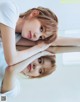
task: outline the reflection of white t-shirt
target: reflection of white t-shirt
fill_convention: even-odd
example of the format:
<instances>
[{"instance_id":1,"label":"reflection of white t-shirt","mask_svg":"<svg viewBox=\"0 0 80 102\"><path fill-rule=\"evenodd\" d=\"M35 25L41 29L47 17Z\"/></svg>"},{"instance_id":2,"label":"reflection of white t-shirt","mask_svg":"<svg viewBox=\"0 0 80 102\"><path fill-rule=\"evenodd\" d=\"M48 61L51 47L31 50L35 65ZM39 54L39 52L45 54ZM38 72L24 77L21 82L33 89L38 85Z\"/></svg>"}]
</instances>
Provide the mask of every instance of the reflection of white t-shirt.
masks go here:
<instances>
[{"instance_id":1,"label":"reflection of white t-shirt","mask_svg":"<svg viewBox=\"0 0 80 102\"><path fill-rule=\"evenodd\" d=\"M3 51L2 42L0 42L0 91L1 93L1 86L3 78L5 73L5 69L7 66L7 64L5 60ZM5 95L9 97L13 96L12 97L18 96L16 95L19 93L20 89L20 85L18 79L15 80L15 86L13 90L12 88L12 90L7 92L3 94L0 93L0 96L1 95Z\"/></svg>"},{"instance_id":2,"label":"reflection of white t-shirt","mask_svg":"<svg viewBox=\"0 0 80 102\"><path fill-rule=\"evenodd\" d=\"M0 0L0 23L1 23L12 28L13 29L15 29L17 20L18 20L19 16L19 9L15 2L13 1L15 0ZM5 71L5 69L7 65L5 60L3 50L2 43L0 40L0 92L1 90L1 86L3 78ZM12 96L16 96L18 93L20 89L20 86L18 81L17 78L15 82L16 84L14 88L15 89L11 89L13 90L7 92L3 94L0 93L0 95ZM1 37L0 39L1 41Z\"/></svg>"}]
</instances>

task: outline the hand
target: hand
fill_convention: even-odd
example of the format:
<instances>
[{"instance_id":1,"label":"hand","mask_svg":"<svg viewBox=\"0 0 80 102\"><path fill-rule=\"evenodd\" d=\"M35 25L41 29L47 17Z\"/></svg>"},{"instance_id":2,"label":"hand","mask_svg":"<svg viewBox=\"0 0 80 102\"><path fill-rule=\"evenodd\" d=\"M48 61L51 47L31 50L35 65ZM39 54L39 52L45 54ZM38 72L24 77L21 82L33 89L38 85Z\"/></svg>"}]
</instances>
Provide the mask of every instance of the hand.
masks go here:
<instances>
[{"instance_id":1,"label":"hand","mask_svg":"<svg viewBox=\"0 0 80 102\"><path fill-rule=\"evenodd\" d=\"M50 47L52 43L48 44L47 44L43 42L42 42L38 44L38 47L42 49L40 50L43 51Z\"/></svg>"}]
</instances>

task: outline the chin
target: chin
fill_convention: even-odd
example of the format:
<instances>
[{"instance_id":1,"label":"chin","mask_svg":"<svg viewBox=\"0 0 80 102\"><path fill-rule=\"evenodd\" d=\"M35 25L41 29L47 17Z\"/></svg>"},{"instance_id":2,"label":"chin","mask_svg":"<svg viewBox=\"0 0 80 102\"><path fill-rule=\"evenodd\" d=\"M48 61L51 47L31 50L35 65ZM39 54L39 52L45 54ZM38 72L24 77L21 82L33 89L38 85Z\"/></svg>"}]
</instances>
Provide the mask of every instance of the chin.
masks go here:
<instances>
[{"instance_id":1,"label":"chin","mask_svg":"<svg viewBox=\"0 0 80 102\"><path fill-rule=\"evenodd\" d=\"M27 38L25 34L22 34L23 39L24 38Z\"/></svg>"}]
</instances>

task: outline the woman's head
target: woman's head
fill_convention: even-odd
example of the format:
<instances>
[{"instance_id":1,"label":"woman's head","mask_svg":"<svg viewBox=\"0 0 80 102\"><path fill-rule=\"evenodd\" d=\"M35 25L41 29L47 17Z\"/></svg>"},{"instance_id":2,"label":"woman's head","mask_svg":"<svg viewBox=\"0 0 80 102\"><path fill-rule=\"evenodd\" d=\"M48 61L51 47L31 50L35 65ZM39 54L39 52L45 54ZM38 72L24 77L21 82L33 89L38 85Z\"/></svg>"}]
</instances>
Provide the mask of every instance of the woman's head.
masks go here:
<instances>
[{"instance_id":1,"label":"woman's head","mask_svg":"<svg viewBox=\"0 0 80 102\"><path fill-rule=\"evenodd\" d=\"M20 15L20 18L23 18L25 21L23 25L22 31L22 35L23 37L28 39L31 40L35 41L40 39L44 40L42 39L46 39L45 42L48 43L50 43L56 39L57 35L57 30L58 26L57 28L58 24L58 19L56 15L48 9L47 8L39 7L37 8L35 8L31 9L24 13ZM47 40L46 37L47 38L49 39Z\"/></svg>"},{"instance_id":2,"label":"woman's head","mask_svg":"<svg viewBox=\"0 0 80 102\"><path fill-rule=\"evenodd\" d=\"M27 66L28 67L24 69L21 73L32 78L40 78L46 76L50 74L54 71L55 71L56 66L55 63L55 55L53 56L47 56L41 57L37 59Z\"/></svg>"}]
</instances>

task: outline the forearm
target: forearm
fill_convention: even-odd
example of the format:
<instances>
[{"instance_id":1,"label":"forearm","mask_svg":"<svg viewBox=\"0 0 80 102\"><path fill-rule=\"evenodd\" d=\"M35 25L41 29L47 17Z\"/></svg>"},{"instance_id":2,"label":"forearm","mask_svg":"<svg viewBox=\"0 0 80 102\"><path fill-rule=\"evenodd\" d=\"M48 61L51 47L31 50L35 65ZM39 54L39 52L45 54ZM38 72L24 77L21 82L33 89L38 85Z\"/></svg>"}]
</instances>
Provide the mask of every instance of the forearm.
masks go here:
<instances>
[{"instance_id":1,"label":"forearm","mask_svg":"<svg viewBox=\"0 0 80 102\"><path fill-rule=\"evenodd\" d=\"M32 46L35 46L36 45L36 41L31 41L21 37L21 39L15 44L18 46L30 46L28 47Z\"/></svg>"},{"instance_id":2,"label":"forearm","mask_svg":"<svg viewBox=\"0 0 80 102\"><path fill-rule=\"evenodd\" d=\"M31 48L20 51L18 51L15 53L13 58L11 62L7 64L9 65L13 65L25 60L38 53L41 52L41 48L37 45L33 47L31 47Z\"/></svg>"},{"instance_id":3,"label":"forearm","mask_svg":"<svg viewBox=\"0 0 80 102\"><path fill-rule=\"evenodd\" d=\"M46 50L54 54L61 53L76 52L80 52L80 47L63 47L59 46L61 47L50 47Z\"/></svg>"},{"instance_id":4,"label":"forearm","mask_svg":"<svg viewBox=\"0 0 80 102\"><path fill-rule=\"evenodd\" d=\"M64 37L58 37L52 44L52 46L80 46L80 38L76 38Z\"/></svg>"},{"instance_id":5,"label":"forearm","mask_svg":"<svg viewBox=\"0 0 80 102\"><path fill-rule=\"evenodd\" d=\"M76 52L80 52L80 47L56 47L55 52L56 53L65 53Z\"/></svg>"},{"instance_id":6,"label":"forearm","mask_svg":"<svg viewBox=\"0 0 80 102\"><path fill-rule=\"evenodd\" d=\"M11 67L10 66L10 70L14 72L16 74L22 71L31 63L35 60L41 57L42 56L46 56L48 54L44 52L41 52L37 54L19 63L14 65Z\"/></svg>"},{"instance_id":7,"label":"forearm","mask_svg":"<svg viewBox=\"0 0 80 102\"><path fill-rule=\"evenodd\" d=\"M14 88L15 87L15 83L16 75L14 72L13 74L13 70L12 72L8 66L5 71L5 73L2 86L1 87L1 93L4 93Z\"/></svg>"}]
</instances>

